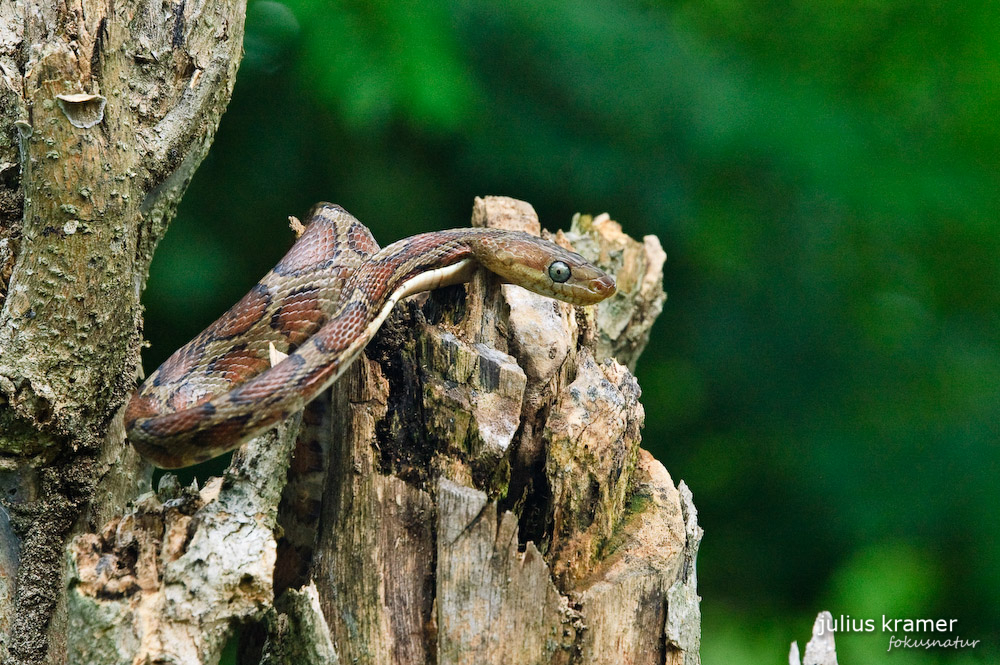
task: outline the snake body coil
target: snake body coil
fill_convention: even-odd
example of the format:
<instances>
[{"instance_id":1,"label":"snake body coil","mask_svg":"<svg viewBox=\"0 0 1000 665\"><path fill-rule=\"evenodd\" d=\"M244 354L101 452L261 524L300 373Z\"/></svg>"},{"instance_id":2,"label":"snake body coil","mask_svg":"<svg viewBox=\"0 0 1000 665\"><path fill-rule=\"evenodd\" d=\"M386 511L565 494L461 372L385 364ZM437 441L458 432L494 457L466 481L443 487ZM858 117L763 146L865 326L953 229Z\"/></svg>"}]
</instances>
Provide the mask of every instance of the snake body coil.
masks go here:
<instances>
[{"instance_id":1,"label":"snake body coil","mask_svg":"<svg viewBox=\"0 0 1000 665\"><path fill-rule=\"evenodd\" d=\"M401 297L467 280L479 265L497 274L505 281L574 304L593 304L615 293L614 280L579 255L527 233L489 229L459 229L421 234L403 239L380 250L367 228L340 207L321 203L312 210L306 231L278 264L248 294L208 328L176 352L145 380L126 408L125 421L130 442L160 468L175 468L195 464L226 452L298 410L324 390L356 359ZM271 367L270 347L289 355Z\"/></svg>"}]
</instances>

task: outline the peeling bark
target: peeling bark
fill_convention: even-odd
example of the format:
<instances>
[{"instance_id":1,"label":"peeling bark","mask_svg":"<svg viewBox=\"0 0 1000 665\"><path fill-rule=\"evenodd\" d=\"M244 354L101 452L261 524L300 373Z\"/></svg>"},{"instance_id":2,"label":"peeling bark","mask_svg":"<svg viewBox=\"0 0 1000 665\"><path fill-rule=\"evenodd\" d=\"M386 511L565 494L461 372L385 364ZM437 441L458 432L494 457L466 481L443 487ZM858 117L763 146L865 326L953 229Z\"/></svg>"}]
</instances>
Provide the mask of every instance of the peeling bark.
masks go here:
<instances>
[{"instance_id":1,"label":"peeling bark","mask_svg":"<svg viewBox=\"0 0 1000 665\"><path fill-rule=\"evenodd\" d=\"M241 52L245 8L243 0L168 2L141 0L8 0L0 4L0 486L4 491L0 522L0 564L17 570L0 587L0 658L15 663L66 662L65 543L74 531L92 530L115 515L148 484L148 468L126 444L118 412L140 372L141 310L139 301L153 251L197 165L205 155L231 91Z\"/></svg>"}]
</instances>

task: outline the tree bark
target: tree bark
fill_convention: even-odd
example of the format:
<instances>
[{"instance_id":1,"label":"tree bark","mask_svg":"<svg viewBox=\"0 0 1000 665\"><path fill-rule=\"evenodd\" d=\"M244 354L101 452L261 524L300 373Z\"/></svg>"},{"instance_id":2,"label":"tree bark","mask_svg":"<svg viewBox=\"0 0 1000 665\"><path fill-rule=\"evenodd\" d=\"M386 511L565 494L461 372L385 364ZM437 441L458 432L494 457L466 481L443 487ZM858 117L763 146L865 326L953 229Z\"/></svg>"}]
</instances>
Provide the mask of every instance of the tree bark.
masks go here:
<instances>
[{"instance_id":1,"label":"tree bark","mask_svg":"<svg viewBox=\"0 0 1000 665\"><path fill-rule=\"evenodd\" d=\"M67 661L67 540L75 533L92 531L123 511L125 504L148 486L149 468L126 444L118 413L139 374L139 351L142 340L140 297L152 255L193 173L207 151L231 91L241 53L245 3L241 0L166 2L143 0L6 0L0 4L0 491L0 660L17 664Z\"/></svg>"}]
</instances>

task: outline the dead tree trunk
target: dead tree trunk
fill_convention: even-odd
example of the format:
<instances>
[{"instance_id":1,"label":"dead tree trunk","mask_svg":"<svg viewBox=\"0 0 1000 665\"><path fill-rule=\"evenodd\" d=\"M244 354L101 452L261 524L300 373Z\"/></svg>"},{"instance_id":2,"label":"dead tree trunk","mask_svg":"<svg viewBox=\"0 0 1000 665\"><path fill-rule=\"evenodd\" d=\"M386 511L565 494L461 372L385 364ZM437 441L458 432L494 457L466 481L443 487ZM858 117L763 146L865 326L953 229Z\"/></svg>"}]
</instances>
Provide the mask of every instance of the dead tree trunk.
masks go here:
<instances>
[{"instance_id":1,"label":"dead tree trunk","mask_svg":"<svg viewBox=\"0 0 1000 665\"><path fill-rule=\"evenodd\" d=\"M126 444L118 413L138 374L141 337L139 299L153 251L194 171L206 153L231 91L241 52L245 4L242 0L167 2L144 0L3 0L0 9L0 500L0 660L16 664L67 661L67 541L75 533L92 531L122 511L148 483L149 469Z\"/></svg>"},{"instance_id":2,"label":"dead tree trunk","mask_svg":"<svg viewBox=\"0 0 1000 665\"><path fill-rule=\"evenodd\" d=\"M231 90L240 50L244 6L240 1L16 0L0 3L0 485L0 657L10 663L215 663L239 627L243 663L698 663L699 622L693 563L700 535L689 493L639 446L643 414L638 385L630 373L662 303L662 251L654 237L635 243L607 218L580 218L564 241L616 274L620 295L594 309L575 309L478 275L469 287L454 287L403 303L352 370L307 412L242 448L224 477L199 488L183 488L167 475L155 494L148 492L148 468L125 443L118 413L136 378L141 335L139 298L153 250L210 141ZM473 224L540 230L531 207L508 198L476 202Z\"/></svg>"},{"instance_id":3,"label":"dead tree trunk","mask_svg":"<svg viewBox=\"0 0 1000 665\"><path fill-rule=\"evenodd\" d=\"M693 564L700 535L687 488L676 489L664 468L639 446L643 414L637 382L615 356L634 363L662 302L662 251L654 237L637 244L606 216L577 219L572 232L559 236L617 275L620 295L592 310L574 308L478 274L468 287L454 287L409 300L398 308L354 367L298 420L250 443L235 458L225 476L202 489L177 487L168 475L163 486L97 533L79 536L71 547L70 654L83 663L214 663L237 625L241 625L240 663L697 663L700 625ZM491 198L475 202L473 224L540 231L531 206L511 199Z\"/></svg>"}]
</instances>

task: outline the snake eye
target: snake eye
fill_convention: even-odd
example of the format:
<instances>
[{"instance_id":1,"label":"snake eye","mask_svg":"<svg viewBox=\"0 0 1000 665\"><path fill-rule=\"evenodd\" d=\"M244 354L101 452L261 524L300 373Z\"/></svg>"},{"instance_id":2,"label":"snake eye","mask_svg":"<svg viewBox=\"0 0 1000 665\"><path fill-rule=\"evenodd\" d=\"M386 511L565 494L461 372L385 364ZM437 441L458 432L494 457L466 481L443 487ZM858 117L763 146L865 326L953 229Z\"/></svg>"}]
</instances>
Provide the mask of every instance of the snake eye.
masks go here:
<instances>
[{"instance_id":1,"label":"snake eye","mask_svg":"<svg viewBox=\"0 0 1000 665\"><path fill-rule=\"evenodd\" d=\"M548 267L548 275L555 283L564 283L571 277L571 269L565 262L559 261L555 261Z\"/></svg>"}]
</instances>

